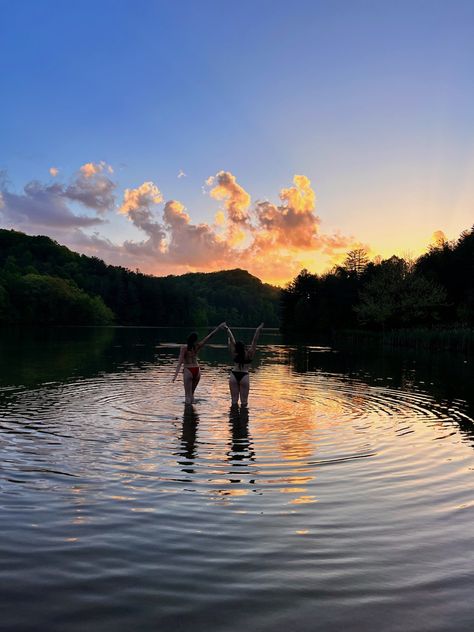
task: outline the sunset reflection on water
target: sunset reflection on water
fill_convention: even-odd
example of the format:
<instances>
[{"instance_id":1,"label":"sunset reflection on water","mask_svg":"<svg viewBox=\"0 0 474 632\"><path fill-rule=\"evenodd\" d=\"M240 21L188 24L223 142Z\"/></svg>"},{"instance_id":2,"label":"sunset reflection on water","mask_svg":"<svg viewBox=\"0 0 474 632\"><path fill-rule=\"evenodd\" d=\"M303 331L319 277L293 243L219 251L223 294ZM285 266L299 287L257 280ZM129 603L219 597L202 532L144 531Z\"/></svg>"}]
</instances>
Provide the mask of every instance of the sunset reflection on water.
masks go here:
<instances>
[{"instance_id":1,"label":"sunset reflection on water","mask_svg":"<svg viewBox=\"0 0 474 632\"><path fill-rule=\"evenodd\" d=\"M474 436L464 363L452 383L438 377L433 363L424 370L385 358L372 359L339 353L327 347L294 347L263 340L252 369L249 409L229 405L227 349L219 344L202 352L203 375L193 406L184 406L182 383L171 384L177 346L157 346L152 332L136 332L141 346L118 344L121 331L99 337L108 350L101 365L99 356L82 352L71 360L74 374L64 373L68 355L63 348L57 366L52 355L44 378L24 386L23 377L4 367L0 443L4 569L4 611L11 611L10 622L25 627L21 609L8 606L28 599L30 615L46 630L53 606L65 615L78 610L118 631L144 627L151 620L172 622L200 611L207 631L223 603L237 625L255 629L255 616L265 618L276 631L290 611L299 630L315 619L315 603L324 629L330 617L336 617L342 628L365 632L373 621L398 620L401 612L411 612L424 621L433 608L441 608L440 621L469 617L468 580L474 579L467 555L473 504ZM132 618L120 608L133 597L139 605ZM362 601L366 606L356 622L352 614ZM404 617L403 632L419 630ZM194 595L199 585L199 600L187 602L182 595ZM235 603L252 603L253 613ZM61 631L75 632L74 625L64 624ZM35 350L46 358L48 345Z\"/></svg>"}]
</instances>

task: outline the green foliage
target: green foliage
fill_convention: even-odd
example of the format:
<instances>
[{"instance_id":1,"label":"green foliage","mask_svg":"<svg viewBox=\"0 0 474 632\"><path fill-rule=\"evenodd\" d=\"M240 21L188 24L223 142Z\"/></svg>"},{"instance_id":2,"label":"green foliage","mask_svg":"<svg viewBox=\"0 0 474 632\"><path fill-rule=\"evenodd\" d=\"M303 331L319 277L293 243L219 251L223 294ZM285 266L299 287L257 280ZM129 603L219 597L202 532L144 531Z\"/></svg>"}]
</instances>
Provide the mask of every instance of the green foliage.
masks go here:
<instances>
[{"instance_id":1,"label":"green foliage","mask_svg":"<svg viewBox=\"0 0 474 632\"><path fill-rule=\"evenodd\" d=\"M113 320L113 314L98 296L91 297L68 280L50 276L34 274L27 274L10 283L10 297L14 308L10 314L15 316L13 320L14 324L37 324L44 325L67 324L73 325L96 324L110 324Z\"/></svg>"},{"instance_id":2,"label":"green foliage","mask_svg":"<svg viewBox=\"0 0 474 632\"><path fill-rule=\"evenodd\" d=\"M354 308L359 317L361 323L378 326L400 327L428 323L438 320L438 314L446 298L445 290L434 282L426 279L419 273L411 269L407 262L397 257L393 257L384 261L375 268L371 278L364 284L359 293L359 302Z\"/></svg>"},{"instance_id":3,"label":"green foliage","mask_svg":"<svg viewBox=\"0 0 474 632\"><path fill-rule=\"evenodd\" d=\"M322 276L314 275L304 270L281 292L282 331L309 334L323 331L364 327L373 329L452 326L472 327L474 323L474 226L470 231L466 231L454 242L440 242L414 263L394 256L387 260L369 263L364 249L360 249L349 252L343 265Z\"/></svg>"},{"instance_id":4,"label":"green foliage","mask_svg":"<svg viewBox=\"0 0 474 632\"><path fill-rule=\"evenodd\" d=\"M105 264L102 260L75 253L44 236L32 237L16 231L0 230L0 283L5 292L0 291L0 323L57 323L68 324L73 322L110 322L112 314L119 325L211 325L225 320L234 325L253 326L263 320L267 326L279 326L279 290L262 282L243 270L231 270L213 273L192 273L181 276L156 277ZM67 306L72 304L71 288L82 291L82 303L77 308L77 316L73 315ZM48 311L47 296L56 304L55 310ZM84 296L88 295L90 300L87 310ZM26 297L30 294L32 298L29 305ZM49 277L43 283L38 277ZM60 279L68 283L58 285ZM60 305L64 301L64 310Z\"/></svg>"}]
</instances>

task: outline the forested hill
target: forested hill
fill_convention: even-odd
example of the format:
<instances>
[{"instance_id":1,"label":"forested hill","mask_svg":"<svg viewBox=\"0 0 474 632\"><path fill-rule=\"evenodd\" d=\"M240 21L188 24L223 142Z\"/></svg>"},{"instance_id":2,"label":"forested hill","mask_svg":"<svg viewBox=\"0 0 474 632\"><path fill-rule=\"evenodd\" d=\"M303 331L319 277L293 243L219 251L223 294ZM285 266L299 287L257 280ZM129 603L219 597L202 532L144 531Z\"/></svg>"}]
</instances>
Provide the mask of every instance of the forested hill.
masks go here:
<instances>
[{"instance_id":1,"label":"forested hill","mask_svg":"<svg viewBox=\"0 0 474 632\"><path fill-rule=\"evenodd\" d=\"M126 325L213 325L226 319L231 325L254 326L263 320L267 326L279 326L279 289L264 283L244 270L239 269L210 273L191 273L180 276L157 277L130 271L122 267L112 266L97 258L78 254L44 236L30 236L16 231L0 229L0 324L104 324L113 322Z\"/></svg>"},{"instance_id":2,"label":"forested hill","mask_svg":"<svg viewBox=\"0 0 474 632\"><path fill-rule=\"evenodd\" d=\"M323 275L312 274L304 269L282 292L282 331L310 334L321 331L362 328L385 331L412 328L474 328L474 226L452 241L442 239L416 260L405 259L395 256L382 260L369 261L367 253L363 248L349 252L344 263Z\"/></svg>"}]
</instances>

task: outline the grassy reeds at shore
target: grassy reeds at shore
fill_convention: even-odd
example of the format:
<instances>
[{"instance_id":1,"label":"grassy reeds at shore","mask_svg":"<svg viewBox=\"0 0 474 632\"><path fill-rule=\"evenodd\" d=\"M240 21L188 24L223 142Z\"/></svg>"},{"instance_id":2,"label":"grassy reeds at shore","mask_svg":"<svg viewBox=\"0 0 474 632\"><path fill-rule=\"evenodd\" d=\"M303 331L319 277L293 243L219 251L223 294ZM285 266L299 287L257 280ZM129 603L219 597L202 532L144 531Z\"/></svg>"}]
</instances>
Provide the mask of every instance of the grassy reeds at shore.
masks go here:
<instances>
[{"instance_id":1,"label":"grassy reeds at shore","mask_svg":"<svg viewBox=\"0 0 474 632\"><path fill-rule=\"evenodd\" d=\"M474 329L470 328L458 327L459 328L433 329L422 328L412 329L398 329L378 332L363 330L342 330L335 333L334 337L336 341L348 342L358 344L365 344L396 348L400 347L433 351L439 351L443 350L470 354L474 353Z\"/></svg>"}]
</instances>

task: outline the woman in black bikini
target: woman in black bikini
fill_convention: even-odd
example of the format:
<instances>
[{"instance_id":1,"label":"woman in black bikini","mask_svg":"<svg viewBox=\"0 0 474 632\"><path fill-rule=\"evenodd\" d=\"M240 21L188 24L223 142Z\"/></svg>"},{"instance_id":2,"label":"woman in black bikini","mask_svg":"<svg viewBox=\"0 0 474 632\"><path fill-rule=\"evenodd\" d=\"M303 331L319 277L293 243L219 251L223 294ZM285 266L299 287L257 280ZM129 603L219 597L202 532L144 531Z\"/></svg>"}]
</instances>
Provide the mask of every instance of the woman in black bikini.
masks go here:
<instances>
[{"instance_id":1,"label":"woman in black bikini","mask_svg":"<svg viewBox=\"0 0 474 632\"><path fill-rule=\"evenodd\" d=\"M177 366L172 382L175 381L182 364L183 366L183 379L185 394L185 404L192 404L194 401L194 392L200 380L200 369L198 361L198 354L201 349L208 341L212 337L221 329L225 327L227 323L223 322L204 338L199 342L197 342L197 333L191 333L187 340L187 344L181 347Z\"/></svg>"},{"instance_id":2,"label":"woman in black bikini","mask_svg":"<svg viewBox=\"0 0 474 632\"><path fill-rule=\"evenodd\" d=\"M250 347L248 348L240 341L236 341L230 329L225 324L228 335L228 341L229 349L233 357L234 365L229 377L229 386L233 405L238 403L239 397L242 406L247 406L248 402L249 386L249 368L255 354L257 342L262 329L264 325L262 322L256 330Z\"/></svg>"}]
</instances>

